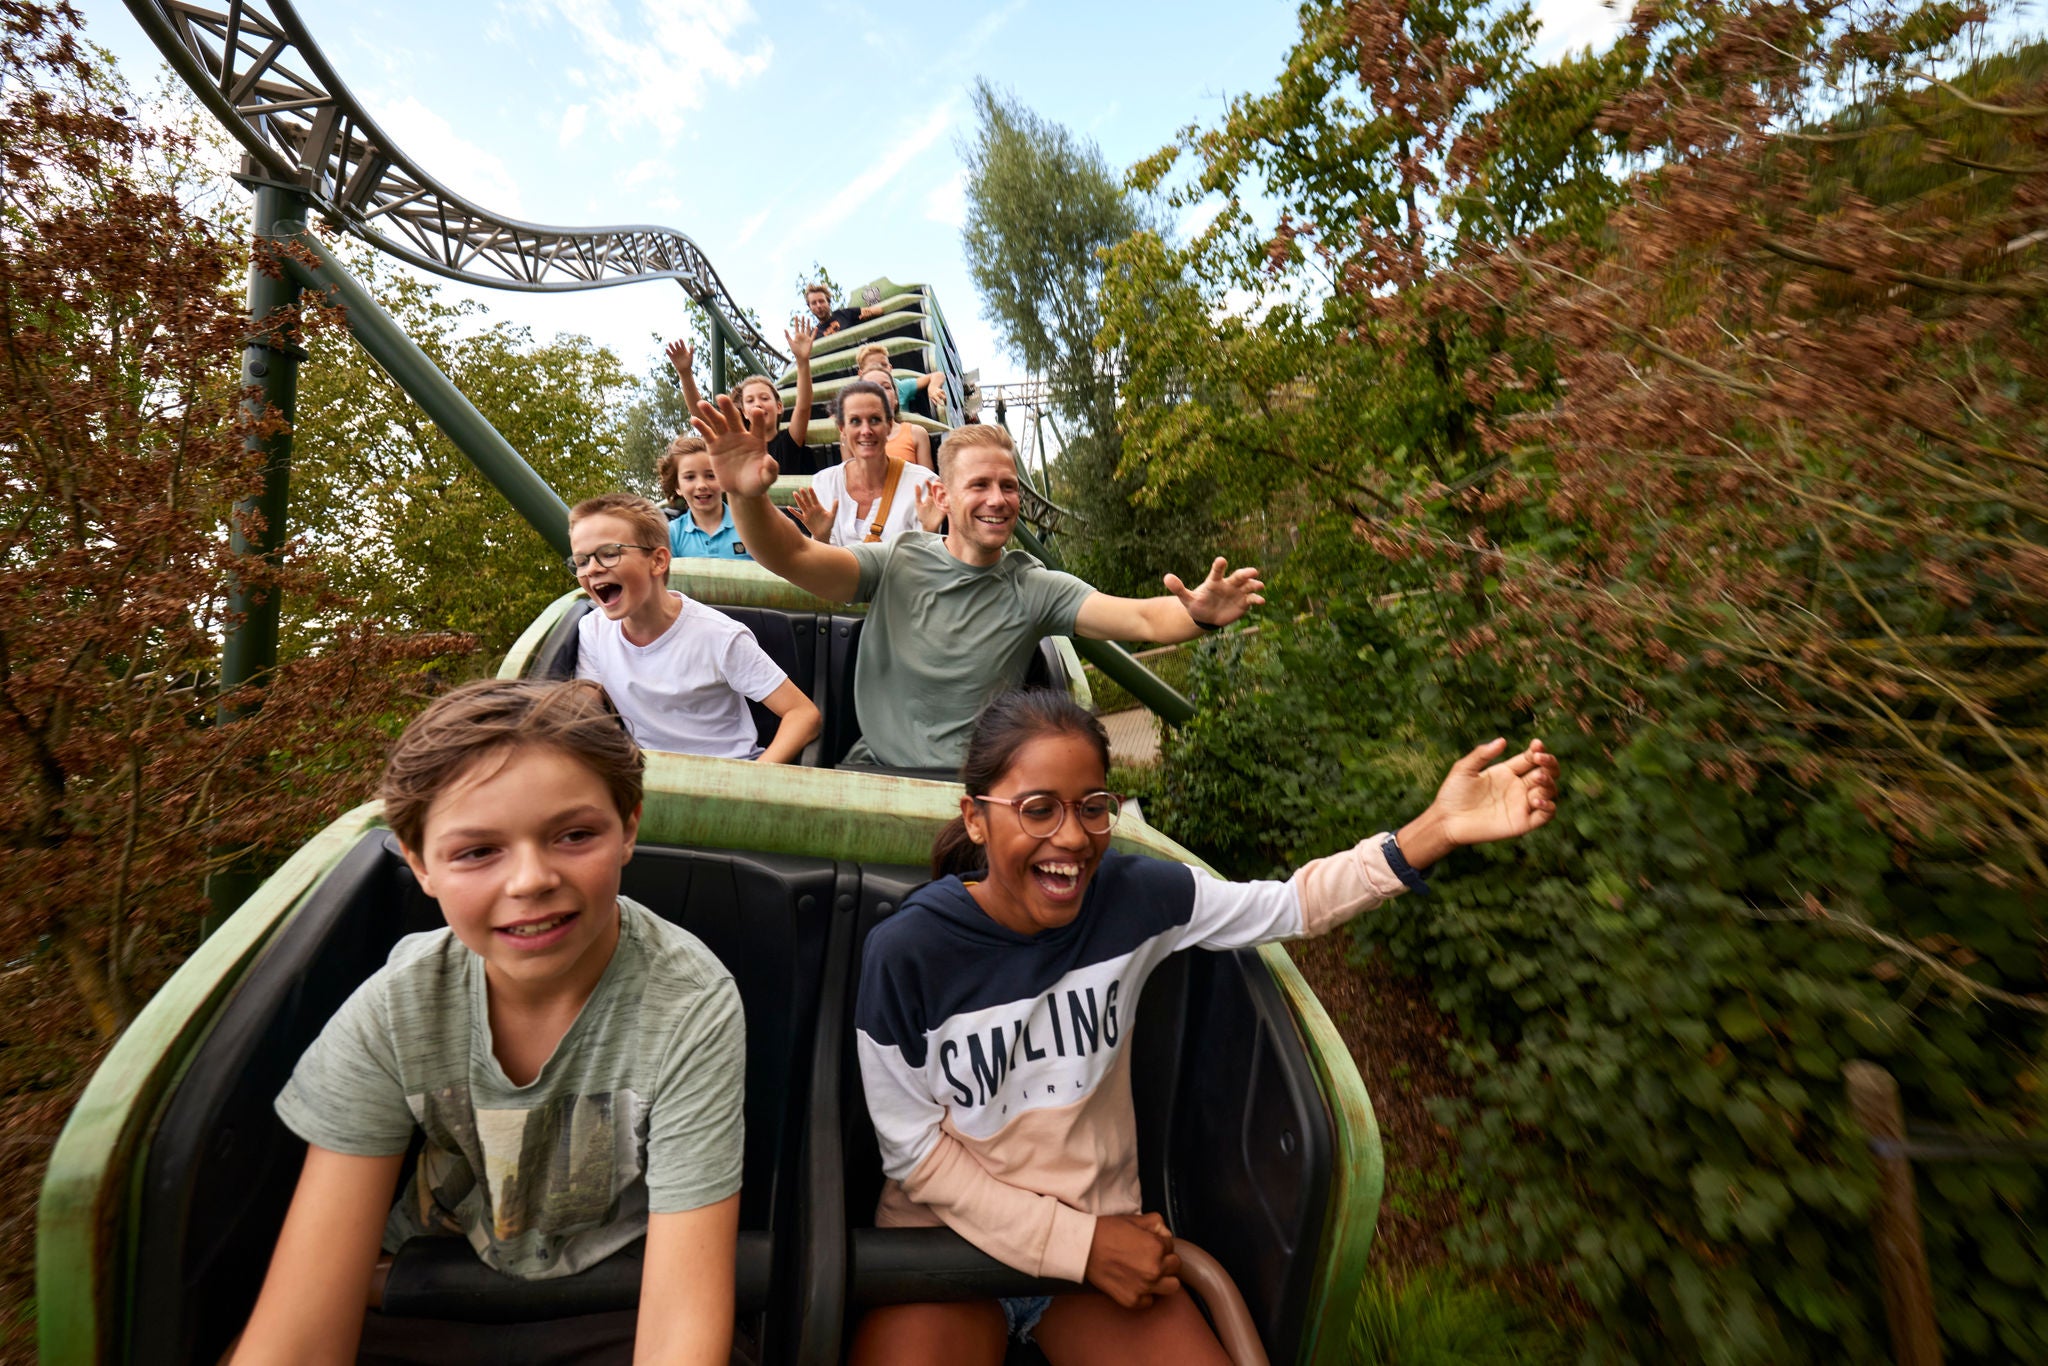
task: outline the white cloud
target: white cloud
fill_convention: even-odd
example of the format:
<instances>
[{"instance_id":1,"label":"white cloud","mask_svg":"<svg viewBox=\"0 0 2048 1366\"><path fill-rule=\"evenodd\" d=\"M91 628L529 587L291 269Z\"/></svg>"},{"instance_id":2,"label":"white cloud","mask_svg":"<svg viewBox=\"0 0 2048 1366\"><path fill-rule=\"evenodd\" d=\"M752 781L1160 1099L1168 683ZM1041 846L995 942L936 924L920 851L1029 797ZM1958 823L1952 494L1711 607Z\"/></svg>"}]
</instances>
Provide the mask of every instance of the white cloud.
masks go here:
<instances>
[{"instance_id":1,"label":"white cloud","mask_svg":"<svg viewBox=\"0 0 2048 1366\"><path fill-rule=\"evenodd\" d=\"M524 216L518 180L500 157L457 133L444 117L409 95L378 104L373 114L381 128L411 160L450 189L490 211L514 217Z\"/></svg>"},{"instance_id":2,"label":"white cloud","mask_svg":"<svg viewBox=\"0 0 2048 1366\"><path fill-rule=\"evenodd\" d=\"M1010 4L984 15L969 32L962 42L938 59L936 66L941 69L951 69L963 65L983 48L1009 19L1025 8L1029 0L1013 0Z\"/></svg>"},{"instance_id":3,"label":"white cloud","mask_svg":"<svg viewBox=\"0 0 2048 1366\"><path fill-rule=\"evenodd\" d=\"M570 105L564 112L558 136L559 145L566 147L581 137L587 122L588 106L579 103Z\"/></svg>"},{"instance_id":4,"label":"white cloud","mask_svg":"<svg viewBox=\"0 0 2048 1366\"><path fill-rule=\"evenodd\" d=\"M964 225L967 213L966 193L967 173L963 167L950 177L935 183L924 198L924 217L929 221L958 229Z\"/></svg>"},{"instance_id":5,"label":"white cloud","mask_svg":"<svg viewBox=\"0 0 2048 1366\"><path fill-rule=\"evenodd\" d=\"M816 212L794 225L776 250L784 256L800 245L823 241L833 228L852 216L946 134L957 114L961 97L957 90L932 109L918 128L890 144L886 154L873 162L859 164L851 179L830 195Z\"/></svg>"},{"instance_id":6,"label":"white cloud","mask_svg":"<svg viewBox=\"0 0 2048 1366\"><path fill-rule=\"evenodd\" d=\"M672 142L688 129L687 113L702 107L710 86L736 87L764 73L774 49L766 39L744 49L734 42L737 32L755 20L746 0L642 0L629 22L611 0L547 0L545 7L567 25L602 79L591 87L594 104L605 126L616 135L642 126L652 128L663 141ZM577 82L581 71L571 67L569 79Z\"/></svg>"},{"instance_id":7,"label":"white cloud","mask_svg":"<svg viewBox=\"0 0 2048 1366\"><path fill-rule=\"evenodd\" d=\"M1542 26L1531 54L1539 61L1552 61L1562 55L1589 47L1597 51L1606 49L1627 27L1630 12L1616 0L1538 0L1533 14Z\"/></svg>"},{"instance_id":8,"label":"white cloud","mask_svg":"<svg viewBox=\"0 0 2048 1366\"><path fill-rule=\"evenodd\" d=\"M750 242L761 227L766 224L774 212L774 205L758 211L745 220L734 237L732 245L736 248L744 246Z\"/></svg>"},{"instance_id":9,"label":"white cloud","mask_svg":"<svg viewBox=\"0 0 2048 1366\"><path fill-rule=\"evenodd\" d=\"M671 162L663 158L646 158L629 168L620 179L620 184L629 188L641 186L667 174L673 169Z\"/></svg>"}]
</instances>

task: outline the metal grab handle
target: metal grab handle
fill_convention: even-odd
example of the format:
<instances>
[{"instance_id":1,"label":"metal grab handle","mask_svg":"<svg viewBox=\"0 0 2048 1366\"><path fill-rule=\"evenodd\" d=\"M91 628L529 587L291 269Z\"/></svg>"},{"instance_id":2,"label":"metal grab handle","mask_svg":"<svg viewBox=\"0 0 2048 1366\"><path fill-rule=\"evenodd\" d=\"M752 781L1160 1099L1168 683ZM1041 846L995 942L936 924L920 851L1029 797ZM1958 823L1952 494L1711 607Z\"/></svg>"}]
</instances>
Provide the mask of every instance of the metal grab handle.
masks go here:
<instances>
[{"instance_id":1,"label":"metal grab handle","mask_svg":"<svg viewBox=\"0 0 2048 1366\"><path fill-rule=\"evenodd\" d=\"M1242 1296L1229 1274L1214 1257L1191 1241L1175 1238L1175 1251L1181 1262L1180 1280L1185 1288L1194 1292L1207 1310L1218 1338L1234 1366L1269 1366L1269 1360Z\"/></svg>"}]
</instances>

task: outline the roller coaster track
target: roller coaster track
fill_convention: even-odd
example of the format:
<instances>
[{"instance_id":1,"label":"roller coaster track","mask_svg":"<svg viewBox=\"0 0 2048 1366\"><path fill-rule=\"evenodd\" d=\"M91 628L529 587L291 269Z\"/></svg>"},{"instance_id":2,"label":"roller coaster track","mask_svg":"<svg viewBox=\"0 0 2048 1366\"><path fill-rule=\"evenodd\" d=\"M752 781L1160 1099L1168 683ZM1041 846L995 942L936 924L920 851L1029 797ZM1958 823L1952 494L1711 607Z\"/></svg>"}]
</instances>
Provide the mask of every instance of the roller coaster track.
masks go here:
<instances>
[{"instance_id":1,"label":"roller coaster track","mask_svg":"<svg viewBox=\"0 0 2048 1366\"><path fill-rule=\"evenodd\" d=\"M494 288L539 292L583 290L654 279L675 279L694 301L722 316L740 341L762 360L787 360L747 320L701 249L680 230L648 225L576 228L535 225L494 214L447 189L398 149L339 80L288 0L228 0L224 10L183 0L126 0L128 8L172 66L248 153L254 174L297 188L335 225L391 255L441 276Z\"/></svg>"}]
</instances>

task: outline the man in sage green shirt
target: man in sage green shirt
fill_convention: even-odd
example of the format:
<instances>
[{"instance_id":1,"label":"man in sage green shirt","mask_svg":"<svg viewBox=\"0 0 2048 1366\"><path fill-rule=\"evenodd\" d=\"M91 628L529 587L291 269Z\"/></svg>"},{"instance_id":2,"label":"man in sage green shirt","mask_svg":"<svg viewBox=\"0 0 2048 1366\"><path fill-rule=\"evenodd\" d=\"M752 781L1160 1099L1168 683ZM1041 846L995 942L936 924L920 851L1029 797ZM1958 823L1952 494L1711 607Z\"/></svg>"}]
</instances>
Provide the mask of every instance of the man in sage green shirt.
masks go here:
<instances>
[{"instance_id":1,"label":"man in sage green shirt","mask_svg":"<svg viewBox=\"0 0 2048 1366\"><path fill-rule=\"evenodd\" d=\"M910 532L887 544L837 547L805 538L768 500L778 470L759 432L751 431L728 399L718 405L700 404L695 412L741 537L757 562L819 598L871 604L856 665L855 699L864 737L846 761L905 768L954 769L960 764L974 719L991 696L1021 683L1032 651L1046 635L1075 634L1097 639L1174 643L1229 624L1263 601L1257 569L1230 571L1221 557L1193 590L1171 573L1163 578L1170 595L1135 600L1104 594L1008 545L1022 505L1014 446L1004 428L977 423L950 432L939 453L940 496L950 524L946 536Z\"/></svg>"}]
</instances>

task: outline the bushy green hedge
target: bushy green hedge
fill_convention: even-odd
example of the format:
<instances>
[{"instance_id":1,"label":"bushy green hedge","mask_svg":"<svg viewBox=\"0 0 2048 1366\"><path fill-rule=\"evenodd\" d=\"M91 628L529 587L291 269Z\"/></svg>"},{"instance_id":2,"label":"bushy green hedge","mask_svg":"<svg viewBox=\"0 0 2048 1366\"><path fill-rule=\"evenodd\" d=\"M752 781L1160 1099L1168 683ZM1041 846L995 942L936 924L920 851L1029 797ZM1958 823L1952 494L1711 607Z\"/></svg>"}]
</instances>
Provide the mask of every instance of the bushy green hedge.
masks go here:
<instances>
[{"instance_id":1,"label":"bushy green hedge","mask_svg":"<svg viewBox=\"0 0 2048 1366\"><path fill-rule=\"evenodd\" d=\"M1433 896L1404 899L1357 924L1353 933L1427 979L1463 1031L1452 1062L1473 1077L1470 1106L1443 1117L1461 1131L1466 1180L1482 1202L1454 1249L1474 1266L1524 1260L1561 1264L1597 1312L1591 1351L1597 1359L1765 1363L1878 1360L1889 1356L1866 1217L1872 1172L1840 1102L1842 1063L1872 1057L1899 1076L1911 1118L1990 1133L2039 1116L2044 1085L2039 1018L1958 1005L1909 973L1883 980L1867 943L1768 913L1811 886L1846 890L1861 906L1892 908L1888 929L1911 939L1945 932L1979 976L2015 991L2039 991L2038 909L1936 855L1902 865L1853 799L1765 771L1748 790L1702 776L1711 750L1674 738L1703 731L1696 714L1618 744L1516 709L1514 646L1491 658L1451 656L1442 641L1457 604L1354 564L1350 583L1330 567L1293 576L1335 586L1315 615L1267 625L1257 640L1205 642L1192 678L1200 715L1170 737L1157 823L1234 874L1273 873L1401 821L1424 805L1451 759L1491 735L1541 733L1565 762L1565 800L1553 825L1517 845L1460 852L1432 875ZM2008 1163L1923 1168L1919 1190L1944 1334L1955 1362L2048 1360L2048 1206L2038 1168ZM1724 679L1678 678L1664 704L1707 708Z\"/></svg>"}]
</instances>

